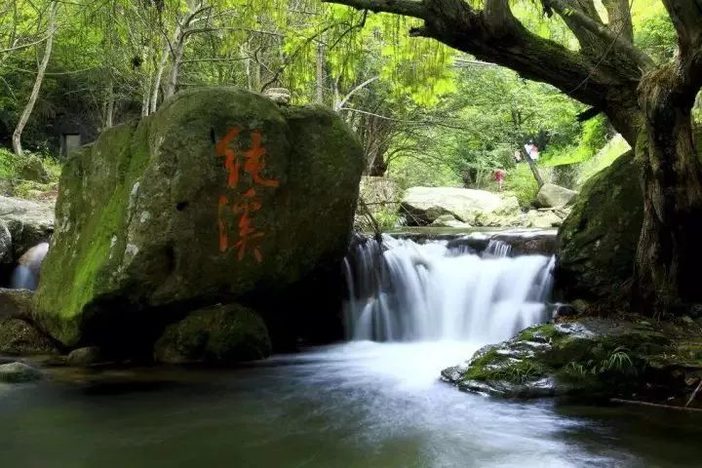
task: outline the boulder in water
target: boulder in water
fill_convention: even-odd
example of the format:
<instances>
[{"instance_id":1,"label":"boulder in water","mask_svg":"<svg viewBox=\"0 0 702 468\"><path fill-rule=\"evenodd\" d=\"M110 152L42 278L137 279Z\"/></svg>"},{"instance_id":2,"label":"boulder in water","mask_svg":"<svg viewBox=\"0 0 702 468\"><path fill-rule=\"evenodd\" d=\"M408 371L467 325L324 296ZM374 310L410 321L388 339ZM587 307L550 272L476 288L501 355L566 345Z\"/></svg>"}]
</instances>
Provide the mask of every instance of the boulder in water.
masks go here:
<instances>
[{"instance_id":1,"label":"boulder in water","mask_svg":"<svg viewBox=\"0 0 702 468\"><path fill-rule=\"evenodd\" d=\"M401 207L403 214L407 214L407 224L412 225L423 225L430 224L443 215L450 215L462 222L477 226L488 226L511 225L519 211L518 201L515 196L479 190L450 187L412 187L407 190L402 199Z\"/></svg>"},{"instance_id":2,"label":"boulder in water","mask_svg":"<svg viewBox=\"0 0 702 468\"><path fill-rule=\"evenodd\" d=\"M57 228L44 264L36 301L38 318L52 335L70 347L87 342L105 347L150 349L164 325L182 318L189 310L221 302L245 300L271 312L265 316L268 322L283 321L275 330L292 335L295 324L338 322L327 300L333 300L335 284L350 237L363 163L363 151L351 131L333 111L320 107L280 107L259 94L230 88L208 88L179 93L148 118L106 130L93 145L72 154L64 169L56 210ZM301 290L303 284L313 289L300 294L308 298L298 316L287 299Z\"/></svg>"},{"instance_id":3,"label":"boulder in water","mask_svg":"<svg viewBox=\"0 0 702 468\"><path fill-rule=\"evenodd\" d=\"M525 329L512 339L482 348L468 362L442 371L442 380L455 384L461 390L506 398L535 398L568 394L595 397L625 396L649 386L650 378L656 379L658 370L651 368L657 366L656 362L673 351L671 338L661 331L655 330L645 323L637 323L619 320L587 318L574 322L538 325ZM678 335L678 329L671 334Z\"/></svg>"},{"instance_id":4,"label":"boulder in water","mask_svg":"<svg viewBox=\"0 0 702 468\"><path fill-rule=\"evenodd\" d=\"M155 346L154 358L159 362L175 364L206 361L215 363L228 364L265 358L271 354L271 343L265 323L254 311L232 303L231 305L219 305L193 312L180 322L168 326Z\"/></svg>"},{"instance_id":5,"label":"boulder in water","mask_svg":"<svg viewBox=\"0 0 702 468\"><path fill-rule=\"evenodd\" d=\"M78 367L88 367L104 361L102 350L98 347L94 346L86 346L88 347L83 347L72 350L68 355L66 361L68 365Z\"/></svg>"},{"instance_id":6,"label":"boulder in water","mask_svg":"<svg viewBox=\"0 0 702 468\"><path fill-rule=\"evenodd\" d=\"M0 365L0 382L9 383L21 383L35 381L42 378L42 372L35 368L20 362L13 362Z\"/></svg>"},{"instance_id":7,"label":"boulder in water","mask_svg":"<svg viewBox=\"0 0 702 468\"><path fill-rule=\"evenodd\" d=\"M585 184L573 207L571 214L564 221L558 235L560 242L556 275L556 287L565 300L578 299L595 300L621 294L623 284L632 277L635 255L643 219L643 200L638 176L639 172L632 151L618 159L610 166L596 175Z\"/></svg>"},{"instance_id":8,"label":"boulder in water","mask_svg":"<svg viewBox=\"0 0 702 468\"><path fill-rule=\"evenodd\" d=\"M576 196L578 192L550 183L545 183L540 189L537 195L537 202L540 207L545 208L556 208L568 205Z\"/></svg>"}]
</instances>

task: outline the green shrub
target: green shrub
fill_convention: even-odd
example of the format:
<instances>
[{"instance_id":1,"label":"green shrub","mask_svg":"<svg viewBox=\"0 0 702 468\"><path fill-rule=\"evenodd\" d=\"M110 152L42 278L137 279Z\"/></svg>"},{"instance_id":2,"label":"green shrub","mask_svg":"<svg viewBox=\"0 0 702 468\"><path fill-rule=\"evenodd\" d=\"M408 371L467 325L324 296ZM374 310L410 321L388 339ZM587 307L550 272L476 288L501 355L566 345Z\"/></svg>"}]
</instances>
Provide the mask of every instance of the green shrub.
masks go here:
<instances>
[{"instance_id":1,"label":"green shrub","mask_svg":"<svg viewBox=\"0 0 702 468\"><path fill-rule=\"evenodd\" d=\"M528 165L527 163L519 164L514 168L508 171L505 178L504 186L504 190L514 193L518 200L521 207L526 208L530 206L535 199L538 192L538 185Z\"/></svg>"}]
</instances>

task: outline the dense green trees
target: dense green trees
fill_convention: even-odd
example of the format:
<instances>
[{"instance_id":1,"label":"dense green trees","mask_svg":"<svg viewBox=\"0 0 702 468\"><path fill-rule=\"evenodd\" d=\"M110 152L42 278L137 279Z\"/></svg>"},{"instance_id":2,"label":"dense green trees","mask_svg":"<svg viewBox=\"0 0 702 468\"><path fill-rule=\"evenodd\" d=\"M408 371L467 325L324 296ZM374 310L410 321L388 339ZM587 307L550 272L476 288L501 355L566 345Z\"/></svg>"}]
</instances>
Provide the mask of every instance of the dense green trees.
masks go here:
<instances>
[{"instance_id":1,"label":"dense green trees","mask_svg":"<svg viewBox=\"0 0 702 468\"><path fill-rule=\"evenodd\" d=\"M473 2L455 0L329 0L363 10L392 13L419 19L424 23L411 29L409 35L431 38L484 60L511 68L527 78L552 84L568 95L606 114L614 126L636 149L641 168L641 182L644 189L644 224L637 253L634 290L644 309L658 313L677 310L702 301L702 292L696 283L696 269L702 261L702 248L697 240L702 234L702 170L693 136L692 109L702 83L702 3L698 0L661 0L669 21L677 34L677 53L673 56L654 56L635 41L631 0L574 0L544 0L538 1L545 15L567 26L577 42L552 40L529 27L508 0L488 0ZM654 31L666 31L663 26Z\"/></svg>"},{"instance_id":2,"label":"dense green trees","mask_svg":"<svg viewBox=\"0 0 702 468\"><path fill-rule=\"evenodd\" d=\"M647 304L667 308L680 296L689 302L699 300L696 286L682 280L693 277L702 249L689 246L702 227L697 220L702 203L702 182L692 138L691 112L702 77L700 51L702 14L699 0L668 0L631 3L627 0L468 0L333 0L356 9L310 0L125 0L58 2L49 0L9 0L0 9L0 143L29 148L57 147L55 137L62 122L71 121L93 136L98 130L156 111L163 100L179 90L204 85L235 85L262 92L277 88L289 88L294 103L318 102L336 109L357 132L365 147L368 174L390 174L408 183L478 183L482 173L511 164L513 152L528 139L537 139L546 156L558 149L579 147L577 158L589 158L607 125L602 119L584 124L580 121L602 112L638 151L647 190L646 226L639 251L638 284ZM416 40L409 36L431 37L436 41ZM374 15L373 10L397 15Z\"/></svg>"}]
</instances>

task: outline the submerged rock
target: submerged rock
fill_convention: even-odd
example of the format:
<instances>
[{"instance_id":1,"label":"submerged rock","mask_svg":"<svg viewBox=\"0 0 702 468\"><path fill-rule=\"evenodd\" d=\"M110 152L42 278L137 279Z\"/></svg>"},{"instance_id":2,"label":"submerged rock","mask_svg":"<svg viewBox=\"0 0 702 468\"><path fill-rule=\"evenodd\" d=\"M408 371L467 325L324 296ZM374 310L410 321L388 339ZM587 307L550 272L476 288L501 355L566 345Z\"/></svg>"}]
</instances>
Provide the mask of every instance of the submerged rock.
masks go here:
<instances>
[{"instance_id":1,"label":"submerged rock","mask_svg":"<svg viewBox=\"0 0 702 468\"><path fill-rule=\"evenodd\" d=\"M566 300L577 299L595 300L620 294L623 286L632 276L636 249L643 221L643 200L638 177L639 173L632 151L618 158L615 162L588 181L577 198L572 211L559 230L560 244L556 274L556 288Z\"/></svg>"},{"instance_id":2,"label":"submerged rock","mask_svg":"<svg viewBox=\"0 0 702 468\"><path fill-rule=\"evenodd\" d=\"M168 326L155 346L154 355L156 361L173 364L195 362L207 362L228 364L265 358L271 354L271 342L264 322L254 311L238 305L219 305L193 312L180 322Z\"/></svg>"},{"instance_id":3,"label":"submerged rock","mask_svg":"<svg viewBox=\"0 0 702 468\"><path fill-rule=\"evenodd\" d=\"M168 101L150 118L106 130L93 145L72 154L64 169L57 207L57 229L42 269L42 279L37 292L37 313L42 323L60 342L72 347L84 342L119 348L152 345L157 331L195 307L246 297L246 301L272 310L266 320L282 320L281 333L292 333L290 324L307 324L288 308L266 306L299 291L302 283L317 289L315 295L306 290L305 319L321 326L323 321L339 321L328 312L334 307L320 302L330 299L350 237L364 155L353 133L333 111L320 107L280 107L261 95L230 88L209 88L180 93Z\"/></svg>"},{"instance_id":4,"label":"submerged rock","mask_svg":"<svg viewBox=\"0 0 702 468\"><path fill-rule=\"evenodd\" d=\"M35 368L20 362L9 363L0 365L0 382L9 383L21 383L39 380L42 378L42 372Z\"/></svg>"},{"instance_id":5,"label":"submerged rock","mask_svg":"<svg viewBox=\"0 0 702 468\"><path fill-rule=\"evenodd\" d=\"M443 215L451 215L459 221L476 226L508 226L514 224L514 218L519 214L519 206L517 198L511 195L478 190L450 187L411 187L403 195L401 208L403 214L407 214L407 225L429 225Z\"/></svg>"}]
</instances>

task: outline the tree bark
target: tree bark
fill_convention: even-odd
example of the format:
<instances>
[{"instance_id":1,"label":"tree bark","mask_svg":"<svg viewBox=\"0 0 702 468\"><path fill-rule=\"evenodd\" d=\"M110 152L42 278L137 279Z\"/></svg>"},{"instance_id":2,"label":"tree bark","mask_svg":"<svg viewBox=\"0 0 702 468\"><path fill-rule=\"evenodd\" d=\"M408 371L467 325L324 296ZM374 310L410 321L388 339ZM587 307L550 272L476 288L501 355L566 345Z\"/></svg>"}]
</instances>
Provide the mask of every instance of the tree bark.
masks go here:
<instances>
[{"instance_id":1,"label":"tree bark","mask_svg":"<svg viewBox=\"0 0 702 468\"><path fill-rule=\"evenodd\" d=\"M533 160L529 154L525 154L525 160L526 160L535 179L539 188L540 189L544 184L543 178L542 178L534 160Z\"/></svg>"},{"instance_id":2,"label":"tree bark","mask_svg":"<svg viewBox=\"0 0 702 468\"><path fill-rule=\"evenodd\" d=\"M319 105L324 103L325 74L324 72L325 58L324 45L320 43L317 46L316 69L316 101Z\"/></svg>"},{"instance_id":3,"label":"tree bark","mask_svg":"<svg viewBox=\"0 0 702 468\"><path fill-rule=\"evenodd\" d=\"M695 144L691 115L693 100L678 93L679 69L672 64L645 78L640 87L642 107L645 113L646 126L640 137L637 147L637 154L643 170L642 187L644 198L644 220L636 258L636 296L647 311L654 314L683 311L693 303L702 303L702 289L699 285L699 269L702 261L702 168Z\"/></svg>"},{"instance_id":4,"label":"tree bark","mask_svg":"<svg viewBox=\"0 0 702 468\"><path fill-rule=\"evenodd\" d=\"M58 5L57 1L53 1L50 6L50 10L48 24L48 35L44 52L37 74L33 88L28 101L22 113L12 136L12 141L13 149L16 155L21 156L22 152L21 138L24 129L33 111L35 104L40 92L47 66L51 56L53 41L55 35L56 25L56 16Z\"/></svg>"}]
</instances>

